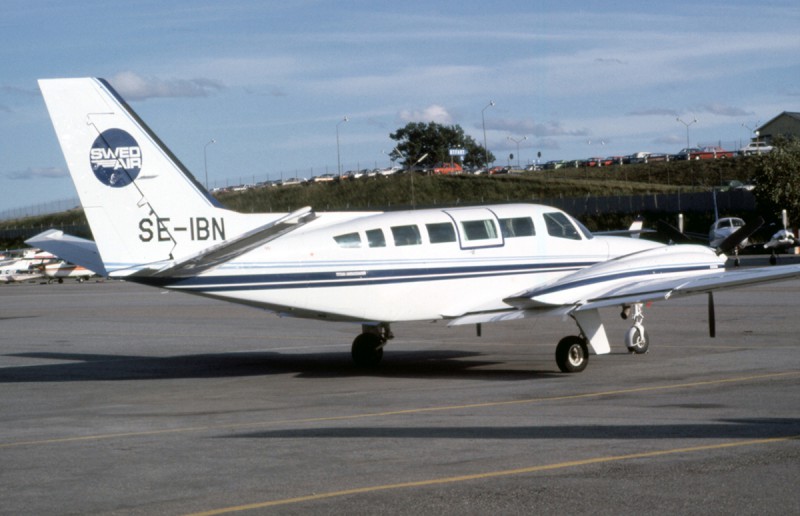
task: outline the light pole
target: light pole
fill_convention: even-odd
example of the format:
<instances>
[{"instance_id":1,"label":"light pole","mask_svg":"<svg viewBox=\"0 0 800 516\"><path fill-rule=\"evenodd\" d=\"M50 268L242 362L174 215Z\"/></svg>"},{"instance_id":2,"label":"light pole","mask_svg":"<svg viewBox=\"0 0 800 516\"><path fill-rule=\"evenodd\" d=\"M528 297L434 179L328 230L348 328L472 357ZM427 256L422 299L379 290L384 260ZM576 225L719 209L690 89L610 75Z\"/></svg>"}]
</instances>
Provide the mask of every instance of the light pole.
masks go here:
<instances>
[{"instance_id":1,"label":"light pole","mask_svg":"<svg viewBox=\"0 0 800 516\"><path fill-rule=\"evenodd\" d=\"M207 149L209 145L216 143L215 139L212 138L211 140L204 145L204 158L205 180L205 186L208 191L209 184L208 181L207 156Z\"/></svg>"},{"instance_id":2,"label":"light pole","mask_svg":"<svg viewBox=\"0 0 800 516\"><path fill-rule=\"evenodd\" d=\"M747 129L756 136L755 142L758 143L759 131L756 130L759 126L760 121L757 121L753 127L750 126L744 123L742 123L742 127L746 128Z\"/></svg>"},{"instance_id":3,"label":"light pole","mask_svg":"<svg viewBox=\"0 0 800 516\"><path fill-rule=\"evenodd\" d=\"M338 176L341 176L342 173L340 159L339 135L339 125L349 120L346 115L343 119L336 124L336 132L337 154L337 166Z\"/></svg>"},{"instance_id":4,"label":"light pole","mask_svg":"<svg viewBox=\"0 0 800 516\"><path fill-rule=\"evenodd\" d=\"M523 136L521 139L517 139L513 138L510 136L508 136L507 139L517 144L517 160L518 170L520 167L520 159L519 154L520 150L520 142L527 140L527 136Z\"/></svg>"},{"instance_id":5,"label":"light pole","mask_svg":"<svg viewBox=\"0 0 800 516\"><path fill-rule=\"evenodd\" d=\"M697 123L697 119L695 118L690 122L688 122L688 123L684 121L679 117L675 119L686 126L687 142L687 152L690 147L689 128L692 124Z\"/></svg>"},{"instance_id":6,"label":"light pole","mask_svg":"<svg viewBox=\"0 0 800 516\"><path fill-rule=\"evenodd\" d=\"M482 122L484 142L485 158L485 165L487 168L489 164L488 155L488 151L486 135L485 121L485 117L484 113L486 109L495 105L495 101L490 101L489 104L482 109Z\"/></svg>"}]
</instances>

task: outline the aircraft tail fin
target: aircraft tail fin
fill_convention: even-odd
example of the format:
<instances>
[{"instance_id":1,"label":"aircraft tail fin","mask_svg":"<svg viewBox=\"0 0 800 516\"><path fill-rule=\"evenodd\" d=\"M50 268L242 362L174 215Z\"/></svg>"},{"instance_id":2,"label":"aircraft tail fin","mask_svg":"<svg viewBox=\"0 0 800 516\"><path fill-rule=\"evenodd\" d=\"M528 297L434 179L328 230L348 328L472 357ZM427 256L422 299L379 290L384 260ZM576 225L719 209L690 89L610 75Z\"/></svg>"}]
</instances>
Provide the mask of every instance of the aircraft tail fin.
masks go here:
<instances>
[{"instance_id":1,"label":"aircraft tail fin","mask_svg":"<svg viewBox=\"0 0 800 516\"><path fill-rule=\"evenodd\" d=\"M110 272L127 270L132 273L139 267L149 263L179 260L248 230L246 216L224 209L191 174L110 85L106 80L94 78L42 79L39 84L57 136L105 267Z\"/></svg>"}]
</instances>

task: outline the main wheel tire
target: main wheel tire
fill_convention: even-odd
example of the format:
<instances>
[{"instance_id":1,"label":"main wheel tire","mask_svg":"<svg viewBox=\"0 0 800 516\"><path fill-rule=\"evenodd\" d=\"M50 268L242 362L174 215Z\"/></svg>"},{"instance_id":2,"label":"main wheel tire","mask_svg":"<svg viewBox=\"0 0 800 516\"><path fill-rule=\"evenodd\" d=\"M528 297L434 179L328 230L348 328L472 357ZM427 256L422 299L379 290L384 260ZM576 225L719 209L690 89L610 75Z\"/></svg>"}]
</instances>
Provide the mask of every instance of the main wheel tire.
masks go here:
<instances>
[{"instance_id":1,"label":"main wheel tire","mask_svg":"<svg viewBox=\"0 0 800 516\"><path fill-rule=\"evenodd\" d=\"M639 354L643 354L647 352L649 347L649 337L647 332L642 326L633 326L625 333L625 343L628 350L633 353Z\"/></svg>"},{"instance_id":2,"label":"main wheel tire","mask_svg":"<svg viewBox=\"0 0 800 516\"><path fill-rule=\"evenodd\" d=\"M583 371L587 367L589 358L588 347L584 339L578 336L569 336L562 339L558 343L555 356L557 365L562 372L574 373Z\"/></svg>"},{"instance_id":3,"label":"main wheel tire","mask_svg":"<svg viewBox=\"0 0 800 516\"><path fill-rule=\"evenodd\" d=\"M381 339L378 335L370 333L362 333L355 338L352 345L351 352L352 359L356 366L363 368L372 368L377 366L380 362L383 355L383 351Z\"/></svg>"}]
</instances>

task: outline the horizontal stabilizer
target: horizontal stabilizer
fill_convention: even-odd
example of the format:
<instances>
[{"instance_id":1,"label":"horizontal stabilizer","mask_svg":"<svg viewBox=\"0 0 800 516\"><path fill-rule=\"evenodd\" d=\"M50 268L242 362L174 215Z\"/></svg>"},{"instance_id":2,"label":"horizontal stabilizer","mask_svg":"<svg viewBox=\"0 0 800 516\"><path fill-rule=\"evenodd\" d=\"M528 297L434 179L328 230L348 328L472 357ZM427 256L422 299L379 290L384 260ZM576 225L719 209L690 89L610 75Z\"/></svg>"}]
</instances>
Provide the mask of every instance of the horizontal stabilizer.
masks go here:
<instances>
[{"instance_id":1,"label":"horizontal stabilizer","mask_svg":"<svg viewBox=\"0 0 800 516\"><path fill-rule=\"evenodd\" d=\"M159 277L191 277L220 265L269 242L314 220L316 216L310 206L295 211L273 222L245 233L236 238L211 247L189 258L163 269L156 271L149 269L138 272L135 276L148 275Z\"/></svg>"},{"instance_id":2,"label":"horizontal stabilizer","mask_svg":"<svg viewBox=\"0 0 800 516\"><path fill-rule=\"evenodd\" d=\"M50 229L34 236L26 240L26 244L45 250L69 262L83 267L101 276L108 275L99 254L96 242L66 234L62 230Z\"/></svg>"}]
</instances>

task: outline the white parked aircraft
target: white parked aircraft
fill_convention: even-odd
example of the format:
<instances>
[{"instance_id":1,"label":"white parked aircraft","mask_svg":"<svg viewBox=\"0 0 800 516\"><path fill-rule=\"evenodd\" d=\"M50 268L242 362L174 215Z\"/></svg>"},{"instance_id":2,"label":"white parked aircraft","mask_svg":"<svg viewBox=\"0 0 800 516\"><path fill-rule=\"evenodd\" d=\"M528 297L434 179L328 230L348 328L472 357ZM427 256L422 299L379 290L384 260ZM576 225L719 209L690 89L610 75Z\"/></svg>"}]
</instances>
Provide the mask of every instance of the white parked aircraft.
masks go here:
<instances>
[{"instance_id":1,"label":"white parked aircraft","mask_svg":"<svg viewBox=\"0 0 800 516\"><path fill-rule=\"evenodd\" d=\"M564 338L556 347L557 364L562 371L580 371L586 367L590 351L601 355L611 350L598 309L616 305L635 322L624 338L631 351L645 352L649 343L642 322L642 303L800 275L800 266L786 266L729 272L724 269L725 256L700 245L664 245L642 239L593 235L565 212L547 206L519 204L390 212L316 213L307 207L287 214L241 214L222 208L103 79L41 79L40 86L65 157L97 244L52 230L31 240L70 261L94 270L100 261L108 276L239 303L300 317L361 323L363 331L352 343L352 357L359 366L379 363L393 322L446 319L451 325L484 323L544 315L570 316L577 323L579 335Z\"/></svg>"},{"instance_id":2,"label":"white parked aircraft","mask_svg":"<svg viewBox=\"0 0 800 516\"><path fill-rule=\"evenodd\" d=\"M59 283L63 283L64 278L73 278L80 282L95 275L94 272L82 266L73 264L62 260L57 262L40 266L39 268L43 273L46 278L48 278L48 282L55 281Z\"/></svg>"},{"instance_id":3,"label":"white parked aircraft","mask_svg":"<svg viewBox=\"0 0 800 516\"><path fill-rule=\"evenodd\" d=\"M0 281L7 283L27 281L43 277L43 274L38 267L56 260L55 256L48 252L33 248L27 249L18 249L5 252L0 261Z\"/></svg>"}]
</instances>

